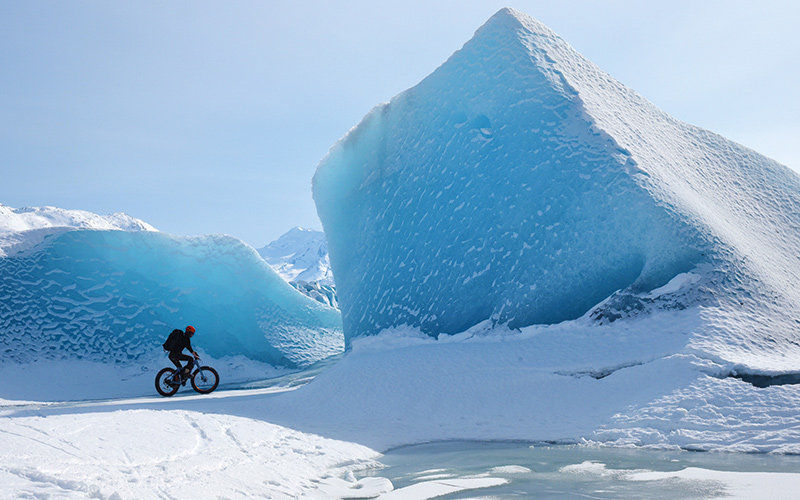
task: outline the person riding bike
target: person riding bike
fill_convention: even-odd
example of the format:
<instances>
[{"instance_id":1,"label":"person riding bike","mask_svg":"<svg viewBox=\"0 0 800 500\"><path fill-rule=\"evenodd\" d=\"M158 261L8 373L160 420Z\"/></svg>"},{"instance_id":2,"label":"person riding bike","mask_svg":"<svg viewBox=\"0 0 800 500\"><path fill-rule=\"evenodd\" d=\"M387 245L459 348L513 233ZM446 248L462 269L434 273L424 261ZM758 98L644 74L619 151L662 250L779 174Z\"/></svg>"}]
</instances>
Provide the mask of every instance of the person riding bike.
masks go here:
<instances>
[{"instance_id":1,"label":"person riding bike","mask_svg":"<svg viewBox=\"0 0 800 500\"><path fill-rule=\"evenodd\" d=\"M183 381L185 384L185 379L190 374L194 364L194 360L199 358L198 353L193 350L190 339L192 338L196 330L192 325L186 327L185 332L178 329L174 330L172 335L175 335L169 350L169 359L174 363L177 368L177 373L182 375ZM185 348L195 357L193 358L182 353ZM186 361L187 363L182 369L181 362Z\"/></svg>"}]
</instances>

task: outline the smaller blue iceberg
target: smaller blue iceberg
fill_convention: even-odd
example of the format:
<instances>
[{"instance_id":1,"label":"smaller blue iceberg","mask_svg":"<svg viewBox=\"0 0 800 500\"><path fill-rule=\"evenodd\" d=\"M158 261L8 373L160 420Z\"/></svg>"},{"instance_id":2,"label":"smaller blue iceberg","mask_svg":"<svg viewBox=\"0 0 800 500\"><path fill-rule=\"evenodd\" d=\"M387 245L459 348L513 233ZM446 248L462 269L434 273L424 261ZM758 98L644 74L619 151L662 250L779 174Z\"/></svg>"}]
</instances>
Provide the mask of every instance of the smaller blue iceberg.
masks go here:
<instances>
[{"instance_id":1,"label":"smaller blue iceberg","mask_svg":"<svg viewBox=\"0 0 800 500\"><path fill-rule=\"evenodd\" d=\"M0 259L0 361L30 362L39 359L83 359L111 362L124 362L143 358L158 349L170 331L191 324L197 328L194 344L213 357L240 355L279 366L302 367L344 350L340 313L301 294L284 281L263 261L256 251L235 238L224 236L180 237L154 232L74 230L52 234L34 250Z\"/></svg>"}]
</instances>

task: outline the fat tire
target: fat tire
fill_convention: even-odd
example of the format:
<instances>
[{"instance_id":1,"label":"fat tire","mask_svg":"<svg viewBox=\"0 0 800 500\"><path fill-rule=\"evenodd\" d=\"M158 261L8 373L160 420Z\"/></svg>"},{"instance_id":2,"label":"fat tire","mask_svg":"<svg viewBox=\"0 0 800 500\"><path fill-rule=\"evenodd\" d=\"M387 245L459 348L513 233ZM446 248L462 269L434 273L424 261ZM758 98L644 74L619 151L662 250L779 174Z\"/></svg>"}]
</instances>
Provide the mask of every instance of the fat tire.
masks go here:
<instances>
[{"instance_id":1,"label":"fat tire","mask_svg":"<svg viewBox=\"0 0 800 500\"><path fill-rule=\"evenodd\" d=\"M175 394L179 388L179 384L171 384L166 381L174 376L175 370L171 368L164 368L159 371L155 379L155 387L159 394L165 397L169 397Z\"/></svg>"},{"instance_id":2,"label":"fat tire","mask_svg":"<svg viewBox=\"0 0 800 500\"><path fill-rule=\"evenodd\" d=\"M219 383L219 376L217 372L214 368L207 366L201 366L194 374L191 379L191 384L194 390L202 394L206 394L210 393L216 389ZM208 377L213 377L213 385L209 388L206 387L202 388L198 387L195 381L201 372L205 372Z\"/></svg>"}]
</instances>

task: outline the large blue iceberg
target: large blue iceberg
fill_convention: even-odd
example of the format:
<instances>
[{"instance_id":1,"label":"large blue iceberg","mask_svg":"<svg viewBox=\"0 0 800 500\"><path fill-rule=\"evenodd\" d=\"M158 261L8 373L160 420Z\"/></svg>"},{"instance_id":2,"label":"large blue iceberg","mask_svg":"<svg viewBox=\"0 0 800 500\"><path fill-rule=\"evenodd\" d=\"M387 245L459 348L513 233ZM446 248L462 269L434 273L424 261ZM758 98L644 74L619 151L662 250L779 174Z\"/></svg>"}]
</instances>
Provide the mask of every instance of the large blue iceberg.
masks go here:
<instances>
[{"instance_id":1,"label":"large blue iceberg","mask_svg":"<svg viewBox=\"0 0 800 500\"><path fill-rule=\"evenodd\" d=\"M300 368L344 349L340 313L298 293L275 273L252 248L228 236L177 237L155 232L76 230L54 230L38 247L0 259L0 361L28 362L43 359L83 359L123 363L155 353L171 330L191 324L198 329L193 343L213 357L240 355L281 366Z\"/></svg>"},{"instance_id":2,"label":"large blue iceberg","mask_svg":"<svg viewBox=\"0 0 800 500\"><path fill-rule=\"evenodd\" d=\"M431 335L460 332L487 319L513 327L556 323L587 315L602 323L657 308L678 309L701 305L701 326L693 333L692 348L744 364L759 365L758 357L797 356L800 283L800 179L786 167L710 132L675 120L589 62L549 29L525 15L505 8L488 21L463 48L416 86L373 109L362 122L337 143L319 165L313 181L314 199L328 239L331 264L337 285L346 341L399 325L412 325Z\"/></svg>"}]
</instances>

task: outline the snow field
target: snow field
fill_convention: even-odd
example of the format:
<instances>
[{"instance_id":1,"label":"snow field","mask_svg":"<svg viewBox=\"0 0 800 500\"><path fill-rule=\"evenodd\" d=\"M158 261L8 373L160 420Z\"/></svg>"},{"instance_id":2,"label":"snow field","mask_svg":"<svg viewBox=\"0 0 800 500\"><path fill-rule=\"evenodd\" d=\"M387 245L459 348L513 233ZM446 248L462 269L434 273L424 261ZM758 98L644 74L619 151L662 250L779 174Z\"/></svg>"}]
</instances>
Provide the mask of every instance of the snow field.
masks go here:
<instances>
[{"instance_id":1,"label":"snow field","mask_svg":"<svg viewBox=\"0 0 800 500\"><path fill-rule=\"evenodd\" d=\"M54 402L154 396L154 376L164 367L175 368L165 353L154 352L133 363L112 364L89 360L35 360L29 363L0 363L0 380L8 381L0 390L0 400L31 400L41 402ZM231 385L243 386L250 382L267 378L274 379L292 374L296 371L274 366L239 356L212 358L201 347L198 351L204 365L212 366L221 374L221 389Z\"/></svg>"},{"instance_id":2,"label":"snow field","mask_svg":"<svg viewBox=\"0 0 800 500\"><path fill-rule=\"evenodd\" d=\"M379 451L402 445L442 440L501 440L583 442L611 442L622 445L726 451L798 453L800 421L800 386L779 386L762 389L730 376L731 368L683 350L692 315L682 310L599 327L584 319L550 326L531 327L517 331L473 331L434 340L411 327L357 340L348 356L307 386L269 402L270 421L343 440L358 442ZM325 413L324 423L312 416Z\"/></svg>"},{"instance_id":3,"label":"snow field","mask_svg":"<svg viewBox=\"0 0 800 500\"><path fill-rule=\"evenodd\" d=\"M240 498L260 494L268 498L431 498L446 491L476 489L502 484L508 474L523 472L519 465L505 464L481 477L446 477L447 471L421 474L415 484L397 490L381 477L357 480L352 473L379 466L380 454L396 446L446 440L491 441L537 441L718 451L800 453L800 386L779 386L762 389L725 375L731 368L682 351L692 315L680 310L598 327L586 319L514 331L482 325L461 334L434 339L413 328L398 328L355 341L351 352L308 384L292 390L280 389L224 391L201 397L185 389L174 397L44 404L5 401L0 415L0 471L3 494L82 498L89 496L123 499L177 497L194 490L197 498ZM738 477L732 483L751 493L746 479ZM781 477L781 484L797 484L796 478Z\"/></svg>"},{"instance_id":4,"label":"snow field","mask_svg":"<svg viewBox=\"0 0 800 500\"><path fill-rule=\"evenodd\" d=\"M207 498L248 499L257 497L289 500L316 488L317 482L343 462L353 467L371 467L379 454L362 446L336 441L298 432L258 420L192 411L118 410L85 414L80 413L39 417L0 418L0 485L3 498L88 498L120 499Z\"/></svg>"}]
</instances>

